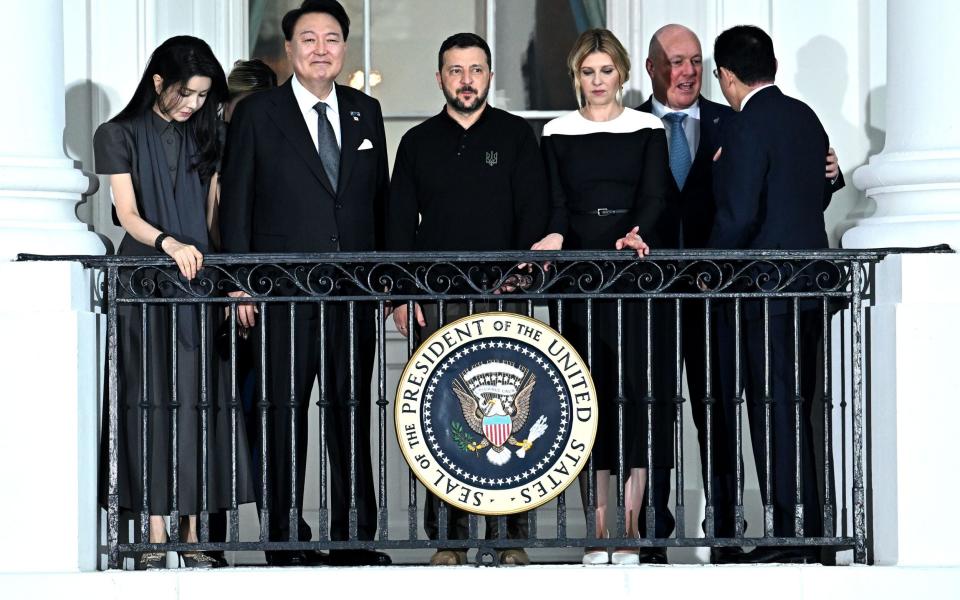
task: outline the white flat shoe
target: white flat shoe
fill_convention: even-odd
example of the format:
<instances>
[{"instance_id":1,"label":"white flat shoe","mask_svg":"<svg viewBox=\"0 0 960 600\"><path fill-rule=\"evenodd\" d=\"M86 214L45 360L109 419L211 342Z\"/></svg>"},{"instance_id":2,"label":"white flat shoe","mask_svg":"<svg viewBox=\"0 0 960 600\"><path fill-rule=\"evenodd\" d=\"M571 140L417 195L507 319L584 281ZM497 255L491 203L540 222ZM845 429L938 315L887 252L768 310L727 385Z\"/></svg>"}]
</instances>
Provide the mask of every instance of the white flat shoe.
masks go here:
<instances>
[{"instance_id":1,"label":"white flat shoe","mask_svg":"<svg viewBox=\"0 0 960 600\"><path fill-rule=\"evenodd\" d=\"M582 564L587 565L593 565L608 564L610 561L610 553L604 549L602 550L593 550L585 552L582 559Z\"/></svg>"},{"instance_id":2,"label":"white flat shoe","mask_svg":"<svg viewBox=\"0 0 960 600\"><path fill-rule=\"evenodd\" d=\"M610 562L615 565L639 565L639 552L635 550L626 551L620 550L622 551L614 551L611 556Z\"/></svg>"}]
</instances>

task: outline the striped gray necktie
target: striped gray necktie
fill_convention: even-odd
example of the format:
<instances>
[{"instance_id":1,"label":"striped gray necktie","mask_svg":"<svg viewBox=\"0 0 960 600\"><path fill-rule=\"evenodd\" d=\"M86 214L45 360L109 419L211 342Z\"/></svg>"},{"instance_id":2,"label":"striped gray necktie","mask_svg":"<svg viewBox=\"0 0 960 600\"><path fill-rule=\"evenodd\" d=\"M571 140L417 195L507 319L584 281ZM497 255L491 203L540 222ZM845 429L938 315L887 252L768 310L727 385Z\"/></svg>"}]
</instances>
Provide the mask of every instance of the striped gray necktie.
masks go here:
<instances>
[{"instance_id":1,"label":"striped gray necktie","mask_svg":"<svg viewBox=\"0 0 960 600\"><path fill-rule=\"evenodd\" d=\"M340 151L332 125L326 116L328 105L324 102L317 102L313 108L318 114L318 152L326 174L334 191L338 190L338 179L340 159Z\"/></svg>"}]
</instances>

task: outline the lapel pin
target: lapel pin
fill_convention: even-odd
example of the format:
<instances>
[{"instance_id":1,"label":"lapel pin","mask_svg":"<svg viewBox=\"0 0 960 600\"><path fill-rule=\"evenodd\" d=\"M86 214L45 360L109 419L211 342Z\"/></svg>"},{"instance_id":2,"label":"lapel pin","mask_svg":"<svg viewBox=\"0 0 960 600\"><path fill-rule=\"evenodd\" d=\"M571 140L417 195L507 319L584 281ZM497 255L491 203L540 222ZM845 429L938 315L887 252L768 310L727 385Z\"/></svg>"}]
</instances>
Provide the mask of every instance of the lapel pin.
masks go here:
<instances>
[{"instance_id":1,"label":"lapel pin","mask_svg":"<svg viewBox=\"0 0 960 600\"><path fill-rule=\"evenodd\" d=\"M714 125L715 124L718 124L720 119L719 117L715 117L713 120Z\"/></svg>"},{"instance_id":2,"label":"lapel pin","mask_svg":"<svg viewBox=\"0 0 960 600\"><path fill-rule=\"evenodd\" d=\"M360 112L356 111L351 111L350 114L354 122L359 122L360 118Z\"/></svg>"}]
</instances>

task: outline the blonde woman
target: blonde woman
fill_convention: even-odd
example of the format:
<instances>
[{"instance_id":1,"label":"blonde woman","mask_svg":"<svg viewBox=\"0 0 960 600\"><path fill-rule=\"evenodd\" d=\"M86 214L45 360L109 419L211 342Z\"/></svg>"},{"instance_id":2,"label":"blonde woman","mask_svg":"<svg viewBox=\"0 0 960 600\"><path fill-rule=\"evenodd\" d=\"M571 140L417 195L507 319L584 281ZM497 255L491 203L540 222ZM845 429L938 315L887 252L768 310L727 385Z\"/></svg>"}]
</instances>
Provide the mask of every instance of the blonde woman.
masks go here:
<instances>
[{"instance_id":1,"label":"blonde woman","mask_svg":"<svg viewBox=\"0 0 960 600\"><path fill-rule=\"evenodd\" d=\"M567 63L580 109L548 122L542 136L542 150L548 173L551 204L549 234L531 247L536 250L583 249L612 249L625 230L640 236L648 245L660 246L668 229L677 225L665 210L669 171L666 138L659 118L622 106L623 85L629 78L630 60L624 48L612 33L604 29L593 29L582 33L570 53ZM628 537L636 537L647 472L646 410L641 400L647 395L645 315L642 302L625 301L623 318L624 438L625 503ZM593 457L596 473L596 536L607 537L608 489L610 475L618 470L617 312L615 300L595 300L592 312L592 374L597 388L600 422ZM584 301L564 305L564 331L586 359L587 355L587 311ZM582 561L586 564L638 564L638 548L618 548L610 555L604 548L588 548ZM668 321L655 318L652 336L656 352L672 356L659 342L669 344ZM655 399L669 401L670 386L655 381ZM656 369L654 373L659 381L668 369ZM580 479L584 496L587 478Z\"/></svg>"}]
</instances>

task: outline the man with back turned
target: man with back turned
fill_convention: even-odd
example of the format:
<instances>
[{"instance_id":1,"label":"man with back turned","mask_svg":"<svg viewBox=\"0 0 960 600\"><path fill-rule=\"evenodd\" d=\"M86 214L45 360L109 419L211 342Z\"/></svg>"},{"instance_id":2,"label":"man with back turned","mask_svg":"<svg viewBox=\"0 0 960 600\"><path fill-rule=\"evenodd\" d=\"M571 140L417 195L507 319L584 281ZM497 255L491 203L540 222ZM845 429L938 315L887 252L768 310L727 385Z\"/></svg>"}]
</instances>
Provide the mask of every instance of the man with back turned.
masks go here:
<instances>
[{"instance_id":1,"label":"man with back turned","mask_svg":"<svg viewBox=\"0 0 960 600\"><path fill-rule=\"evenodd\" d=\"M652 95L636 109L661 117L666 131L672 179L668 210L679 212L680 229L671 237L678 248L710 248L709 240L716 210L713 188L713 158L721 143L721 128L735 116L730 107L710 100L701 95L703 67L701 43L695 33L683 25L667 23L651 36L645 67L652 84ZM682 349L693 420L696 426L703 482L707 480L706 398L709 381L710 395L715 398L719 383L715 327L711 329L710 363L707 358L704 304L701 300L685 300L682 305ZM734 505L736 494L735 449L724 424L735 412L728 406L714 404L712 415L712 497L706 499L714 508L714 536L731 538L735 533ZM655 509L655 537L666 538L672 534L675 522L669 506L672 476L670 465L653 465L651 498ZM844 186L836 155L831 147L827 153L824 174L835 192ZM729 562L739 559L740 547L716 547L711 550L711 562ZM667 563L666 548L649 547L641 550L641 562ZM660 427L655 432L655 444L672 448L672 426L665 436Z\"/></svg>"},{"instance_id":2,"label":"man with back turned","mask_svg":"<svg viewBox=\"0 0 960 600\"><path fill-rule=\"evenodd\" d=\"M784 95L774 83L777 65L771 38L759 28L752 26L736 26L721 33L715 41L714 58L721 91L737 115L723 127L720 150L714 161L714 189L716 213L709 241L710 247L737 249L820 249L828 247L823 214L830 200L833 187L823 179L823 157L829 146L829 139L815 113L805 103ZM816 373L816 353L823 334L817 305L798 304L798 331L794 327L793 303L788 300L770 300L767 320L761 302L745 302L740 330L736 330L732 310L718 315L719 360L728 364L720 366L720 402L730 404L740 390L735 389L734 340L738 334L743 342L743 382L755 460L764 504L773 506L773 536L817 537L823 534L823 514L819 503L811 431L811 402ZM743 562L814 562L819 555L814 548L762 546L745 556ZM765 403L772 402L770 442L770 474L766 473ZM800 398L795 397L795 360L798 364ZM794 335L799 338L800 354L794 355ZM772 484L770 497L765 489L768 475ZM795 524L795 515L802 506L802 518ZM798 420L795 414L797 400L801 403ZM798 489L803 502L797 502ZM802 531L794 527L802 522Z\"/></svg>"}]
</instances>

